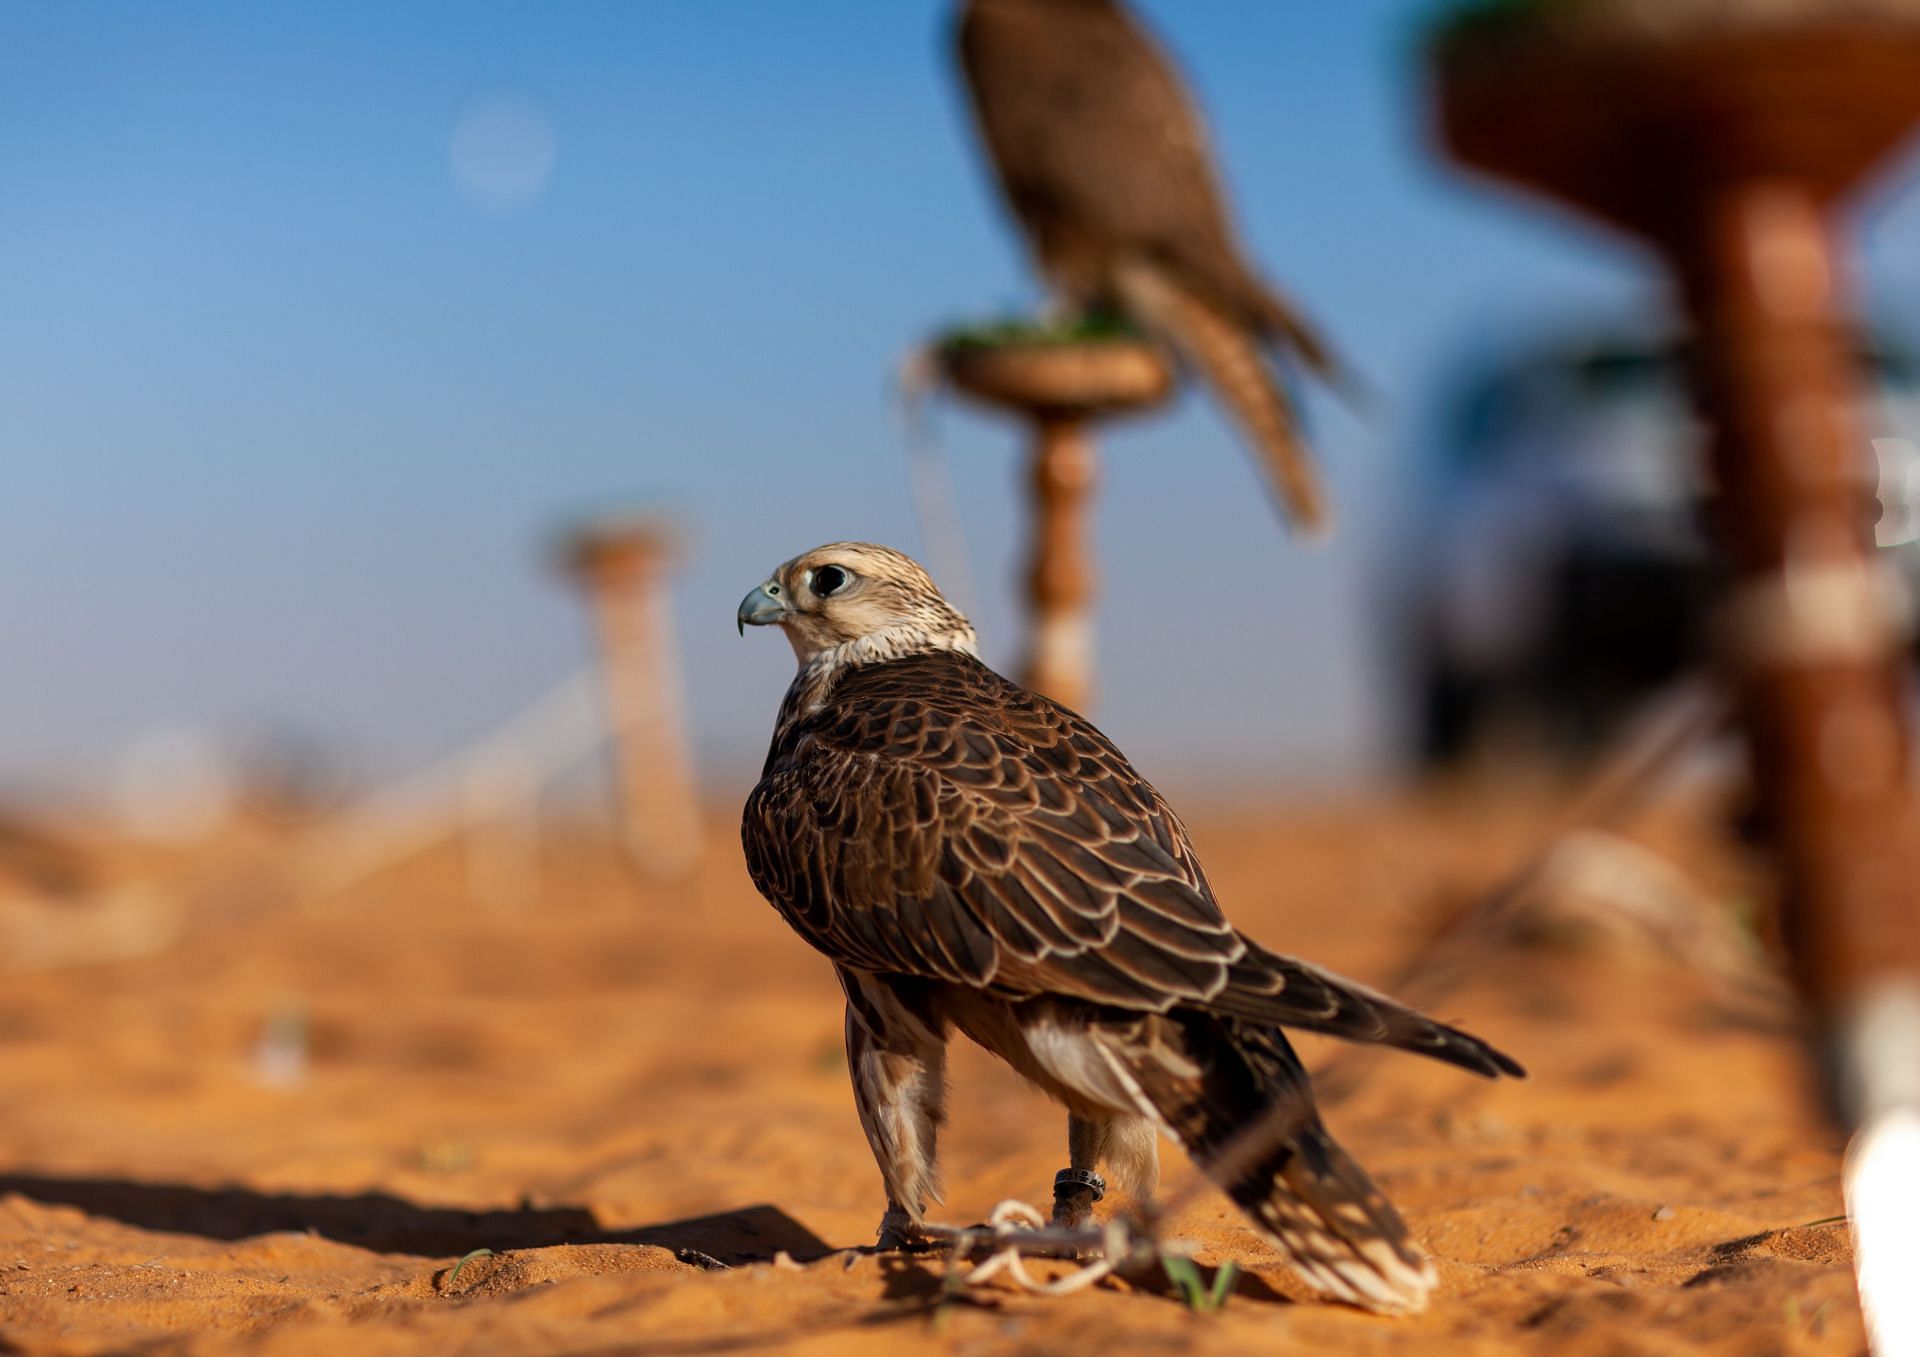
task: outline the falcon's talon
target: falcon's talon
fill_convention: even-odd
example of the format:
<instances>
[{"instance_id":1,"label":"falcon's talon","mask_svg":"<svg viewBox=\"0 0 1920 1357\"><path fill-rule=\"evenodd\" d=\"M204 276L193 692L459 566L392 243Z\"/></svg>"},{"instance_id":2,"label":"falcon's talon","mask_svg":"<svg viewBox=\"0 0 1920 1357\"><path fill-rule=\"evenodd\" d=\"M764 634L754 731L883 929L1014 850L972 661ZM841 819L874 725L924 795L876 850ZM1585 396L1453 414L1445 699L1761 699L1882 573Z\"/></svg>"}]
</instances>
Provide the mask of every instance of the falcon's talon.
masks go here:
<instances>
[{"instance_id":1,"label":"falcon's talon","mask_svg":"<svg viewBox=\"0 0 1920 1357\"><path fill-rule=\"evenodd\" d=\"M883 1231L878 1236L872 1250L876 1253L914 1253L931 1251L935 1246L935 1242L923 1236L912 1236Z\"/></svg>"},{"instance_id":2,"label":"falcon's talon","mask_svg":"<svg viewBox=\"0 0 1920 1357\"><path fill-rule=\"evenodd\" d=\"M924 1232L920 1222L897 1208L890 1208L883 1216L877 1231L875 1252L926 1252L938 1247L939 1242Z\"/></svg>"},{"instance_id":3,"label":"falcon's talon","mask_svg":"<svg viewBox=\"0 0 1920 1357\"><path fill-rule=\"evenodd\" d=\"M882 1234L871 1249L874 1254L895 1253L909 1255L916 1255L937 1253L946 1248L944 1241L925 1236L903 1237Z\"/></svg>"}]
</instances>

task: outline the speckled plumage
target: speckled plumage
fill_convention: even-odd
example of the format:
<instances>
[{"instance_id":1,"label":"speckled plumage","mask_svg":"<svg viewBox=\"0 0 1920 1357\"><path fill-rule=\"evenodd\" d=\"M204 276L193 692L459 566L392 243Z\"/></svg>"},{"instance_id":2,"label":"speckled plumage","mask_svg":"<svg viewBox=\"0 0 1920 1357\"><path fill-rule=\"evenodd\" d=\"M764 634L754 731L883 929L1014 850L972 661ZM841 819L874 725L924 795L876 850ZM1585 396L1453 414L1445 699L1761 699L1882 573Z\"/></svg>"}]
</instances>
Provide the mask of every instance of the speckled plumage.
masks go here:
<instances>
[{"instance_id":1,"label":"speckled plumage","mask_svg":"<svg viewBox=\"0 0 1920 1357\"><path fill-rule=\"evenodd\" d=\"M835 963L849 999L848 1045L861 1115L889 1188L888 1229L907 1236L932 1192L946 1030L957 1026L1061 1101L1080 1125L1074 1160L1105 1158L1136 1191L1152 1187L1151 1149L1126 1124L1144 1118L1178 1137L1204 1166L1275 1101L1297 1100L1301 1115L1281 1142L1222 1185L1325 1291L1377 1309L1417 1308L1432 1274L1388 1203L1319 1125L1301 1066L1280 1029L1287 1026L1406 1048L1490 1077L1520 1068L1482 1041L1245 937L1224 918L1180 820L1111 742L1082 717L1006 680L975 658L970 630L914 564L882 548L839 543L791 561L780 573L801 664L742 824L753 882L801 937ZM878 593L900 587L895 571L932 596L900 604L902 621L870 598L837 600L872 621L867 662L851 662L833 599L807 599L809 572L836 561ZM902 627L918 639L909 646L888 643Z\"/></svg>"}]
</instances>

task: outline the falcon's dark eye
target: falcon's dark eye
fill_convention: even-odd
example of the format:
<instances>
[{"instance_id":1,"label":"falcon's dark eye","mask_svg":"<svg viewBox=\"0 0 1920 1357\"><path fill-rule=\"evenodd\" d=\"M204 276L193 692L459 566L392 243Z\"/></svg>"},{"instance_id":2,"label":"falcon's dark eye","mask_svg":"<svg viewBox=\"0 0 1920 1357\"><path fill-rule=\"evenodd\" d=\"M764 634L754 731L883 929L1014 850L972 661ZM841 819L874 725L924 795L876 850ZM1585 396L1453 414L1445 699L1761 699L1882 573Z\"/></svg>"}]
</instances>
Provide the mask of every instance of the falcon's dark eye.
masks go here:
<instances>
[{"instance_id":1,"label":"falcon's dark eye","mask_svg":"<svg viewBox=\"0 0 1920 1357\"><path fill-rule=\"evenodd\" d=\"M810 583L812 590L817 596L824 597L830 596L845 587L851 577L850 573L841 567L830 565L824 565L812 571Z\"/></svg>"}]
</instances>

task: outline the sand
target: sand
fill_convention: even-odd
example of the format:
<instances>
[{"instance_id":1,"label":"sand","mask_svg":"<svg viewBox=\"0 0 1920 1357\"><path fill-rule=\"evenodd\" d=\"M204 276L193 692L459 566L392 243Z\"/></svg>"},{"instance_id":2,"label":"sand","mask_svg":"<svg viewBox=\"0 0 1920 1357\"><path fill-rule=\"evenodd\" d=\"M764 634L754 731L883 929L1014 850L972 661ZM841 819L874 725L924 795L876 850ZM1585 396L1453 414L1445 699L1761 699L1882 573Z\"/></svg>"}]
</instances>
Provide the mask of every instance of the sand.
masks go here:
<instances>
[{"instance_id":1,"label":"sand","mask_svg":"<svg viewBox=\"0 0 1920 1357\"><path fill-rule=\"evenodd\" d=\"M180 941L144 957L3 977L0 1009L0 1353L381 1353L1046 1352L1855 1353L1863 1348L1839 1197L1839 1136L1813 1112L1799 1041L1787 1023L1734 1015L1699 977L1658 954L1569 944L1503 951L1437 1008L1517 1054L1534 1077L1496 1086L1408 1056L1368 1060L1357 1093L1327 1114L1334 1131L1376 1175L1438 1260L1443 1289L1426 1315L1390 1320L1315 1301L1217 1193L1201 1197L1173 1223L1208 1269L1234 1258L1245 1272L1220 1312L1191 1313L1157 1279L1113 1280L1068 1299L1032 1298L999 1281L950 1298L942 1260L865 1253L883 1203L845 1082L834 980L751 891L723 809L699 877L678 887L636 886L604 842L583 833L549 844L546 890L521 904L474 902L460 854L442 850L331 900L289 907L274 892L270 844L174 866L203 883ZM1389 800L1310 810L1244 806L1191 810L1194 833L1230 914L1265 941L1371 980L1390 974L1434 901L1487 881L1534 832L1532 809ZM1002 1068L970 1048L957 1050L943 1220L977 1222L1006 1196L1042 1202L1064 1155L1064 1118ZM1690 863L1717 896L1737 888L1722 853L1699 851ZM1192 1169L1167 1145L1165 1183L1177 1191Z\"/></svg>"}]
</instances>

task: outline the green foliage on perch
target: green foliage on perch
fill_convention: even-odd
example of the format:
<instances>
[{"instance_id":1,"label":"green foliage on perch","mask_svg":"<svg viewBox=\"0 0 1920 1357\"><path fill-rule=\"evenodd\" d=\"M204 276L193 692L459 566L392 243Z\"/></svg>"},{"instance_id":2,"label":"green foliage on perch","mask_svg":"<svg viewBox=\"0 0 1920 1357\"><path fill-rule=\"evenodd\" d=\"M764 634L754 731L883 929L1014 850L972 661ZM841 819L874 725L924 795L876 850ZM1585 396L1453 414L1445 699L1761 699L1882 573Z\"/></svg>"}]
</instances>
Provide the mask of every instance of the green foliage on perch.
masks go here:
<instances>
[{"instance_id":1,"label":"green foliage on perch","mask_svg":"<svg viewBox=\"0 0 1920 1357\"><path fill-rule=\"evenodd\" d=\"M1027 346L1059 346L1094 343L1139 342L1144 336L1124 318L1112 312L1095 310L1056 318L1038 319L1027 317L1007 318L956 327L940 334L936 340L937 347L944 352L1000 347Z\"/></svg>"}]
</instances>

